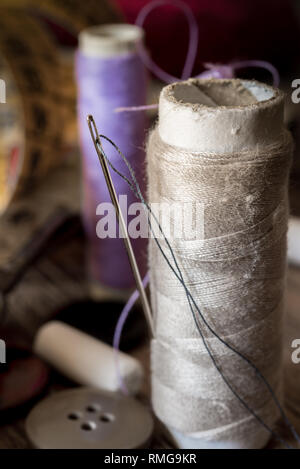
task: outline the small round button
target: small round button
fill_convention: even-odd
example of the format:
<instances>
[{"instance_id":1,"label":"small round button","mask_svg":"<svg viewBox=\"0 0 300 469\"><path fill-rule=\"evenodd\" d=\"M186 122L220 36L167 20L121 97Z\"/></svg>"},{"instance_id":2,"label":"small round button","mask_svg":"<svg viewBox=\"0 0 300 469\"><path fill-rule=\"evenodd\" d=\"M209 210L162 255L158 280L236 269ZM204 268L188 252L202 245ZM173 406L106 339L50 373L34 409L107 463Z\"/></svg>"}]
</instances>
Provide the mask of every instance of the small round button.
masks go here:
<instances>
[{"instance_id":1,"label":"small round button","mask_svg":"<svg viewBox=\"0 0 300 469\"><path fill-rule=\"evenodd\" d=\"M133 449L145 447L149 441L153 430L153 419L149 410L134 398L115 393L84 388L58 392L38 403L29 414L26 423L27 434L34 447L41 449Z\"/></svg>"}]
</instances>

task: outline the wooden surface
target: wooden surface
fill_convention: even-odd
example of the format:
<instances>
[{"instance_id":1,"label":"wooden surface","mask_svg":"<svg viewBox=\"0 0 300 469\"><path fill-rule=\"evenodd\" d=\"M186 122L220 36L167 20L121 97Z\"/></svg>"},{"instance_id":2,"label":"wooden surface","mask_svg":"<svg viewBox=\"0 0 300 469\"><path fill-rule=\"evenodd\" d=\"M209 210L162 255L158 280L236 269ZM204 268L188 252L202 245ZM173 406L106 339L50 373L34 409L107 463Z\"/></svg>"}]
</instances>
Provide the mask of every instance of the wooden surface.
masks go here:
<instances>
[{"instance_id":1,"label":"wooden surface","mask_svg":"<svg viewBox=\"0 0 300 469\"><path fill-rule=\"evenodd\" d=\"M53 316L53 312L69 302L86 297L88 293L84 268L84 238L80 225L74 220L73 231L59 233L45 248L42 253L27 270L21 281L8 296L8 308L4 326L22 337L25 343L30 344L38 327ZM42 189L37 189L28 199L23 201L22 207L16 206L0 220L0 245L2 239L7 241L0 249L0 288L6 273L15 267L11 259L18 259L21 247L26 244L32 235L58 207L63 207L70 214L78 212L78 198L77 169L70 164L64 169L65 173L53 175ZM293 365L291 358L291 343L293 339L300 338L300 268L290 265L287 282L287 314L285 338L285 375L286 407L289 416L300 434L300 365ZM0 418L0 449L30 448L24 429L24 421L33 403L28 406L18 409L4 420ZM132 352L143 363L146 378L139 398L150 406L150 386L149 347L146 343ZM53 372L46 394L72 386L57 374ZM154 448L168 447L158 423L152 445ZM280 421L277 429L291 445L295 447L295 443ZM292 202L296 214L299 197L294 184L292 196ZM66 197L66 180L71 187L77 184L77 191ZM267 448L281 448L280 444L272 439ZM30 211L31 221L24 215ZM41 200L43 209L35 202ZM20 233L16 237L16 229ZM10 237L14 235L14 243Z\"/></svg>"},{"instance_id":2,"label":"wooden surface","mask_svg":"<svg viewBox=\"0 0 300 469\"><path fill-rule=\"evenodd\" d=\"M291 345L292 340L296 338L300 338L300 269L295 267L289 267L287 295L288 307L288 315L286 336L285 357L285 367L286 371L285 382L287 394L287 409L289 416L300 433L300 364L296 365L292 364L291 357L292 350ZM44 282L43 270L48 270L49 264L54 271L53 279L59 274L58 278L62 279L66 278L66 270L74 268L68 263L68 260L74 259L74 255L78 256L82 247L79 236L77 241L73 240L72 246L69 244L69 250L63 264L63 270L59 261L65 256L60 257L58 251L53 255L40 260L38 263L26 277L26 283L40 287L40 282ZM24 419L31 408L23 408L20 413L17 412L10 421L0 426L0 448L30 448L24 429ZM139 359L143 364L146 378L144 382L140 399L146 403L149 403L150 390L149 375L150 377L149 356L149 346L146 344L133 351L133 355ZM64 389L67 384L59 376L54 373L51 379L50 385L46 392L54 392L61 389ZM157 428L154 443L154 447L168 447L162 436L161 429ZM294 443L285 430L283 425L279 425L279 431L293 446ZM40 314L37 319L36 312L31 319L33 329L41 322ZM278 448L282 446L272 439L268 447L273 448ZM68 280L62 283L66 286L61 290L67 295L68 289L66 285L71 282L69 277ZM29 324L28 320L25 330L29 330ZM39 292L43 292L46 288L42 288ZM77 287L80 282L75 281ZM69 292L70 297L70 292L75 291L71 288ZM26 335L30 338L31 334ZM64 295L60 292L61 297Z\"/></svg>"},{"instance_id":3,"label":"wooden surface","mask_svg":"<svg viewBox=\"0 0 300 469\"><path fill-rule=\"evenodd\" d=\"M286 401L287 414L300 434L300 364L296 365L292 364L291 357L292 350L291 345L291 341L296 338L300 338L300 269L295 267L289 267L287 295L288 309L288 315L286 336L285 357L285 378L284 382L287 396ZM18 412L11 421L4 424L0 425L0 449L7 449L30 448L24 429L24 419L31 408L24 408L19 415ZM144 365L146 378L144 382L140 399L149 405L150 386L149 379L150 374L149 359L149 346L146 344L133 351L133 355L139 359ZM158 448L169 448L168 443L164 438L159 425L157 425L153 443L153 447ZM61 389L64 389L66 385L59 375L54 373L51 380L51 385L46 392L54 392ZM284 425L280 422L277 429L280 433L292 446L296 446L294 440L290 436ZM283 447L276 440L272 439L267 447L271 449Z\"/></svg>"}]
</instances>

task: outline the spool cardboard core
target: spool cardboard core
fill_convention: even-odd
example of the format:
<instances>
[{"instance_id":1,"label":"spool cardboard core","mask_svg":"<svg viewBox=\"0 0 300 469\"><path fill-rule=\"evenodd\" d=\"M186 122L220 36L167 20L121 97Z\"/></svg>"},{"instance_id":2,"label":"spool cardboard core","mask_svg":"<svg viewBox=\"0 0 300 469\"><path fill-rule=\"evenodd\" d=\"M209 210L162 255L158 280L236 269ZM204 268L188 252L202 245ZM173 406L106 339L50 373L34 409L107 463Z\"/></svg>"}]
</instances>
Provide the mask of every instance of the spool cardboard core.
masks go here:
<instances>
[{"instance_id":1,"label":"spool cardboard core","mask_svg":"<svg viewBox=\"0 0 300 469\"><path fill-rule=\"evenodd\" d=\"M96 26L90 27L82 31L79 36L79 47L81 52L86 55L97 57L109 57L114 55L118 55L135 51L139 43L143 40L144 34L143 29L135 25L123 24L108 24L106 25Z\"/></svg>"},{"instance_id":2,"label":"spool cardboard core","mask_svg":"<svg viewBox=\"0 0 300 469\"><path fill-rule=\"evenodd\" d=\"M283 95L279 90L258 82L234 79L228 80L213 79L207 80L191 79L185 82L175 83L164 88L160 96L159 117L159 133L162 140L171 145L193 151L223 153L252 149L254 145L269 145L281 139L283 130Z\"/></svg>"},{"instance_id":3,"label":"spool cardboard core","mask_svg":"<svg viewBox=\"0 0 300 469\"><path fill-rule=\"evenodd\" d=\"M207 82L178 83L176 87L174 87L173 96L176 100L182 103L199 104L211 107L224 106L228 107L245 106L268 100L275 96L275 90L271 88L255 82L235 80L224 81L221 85L217 82L208 80Z\"/></svg>"}]
</instances>

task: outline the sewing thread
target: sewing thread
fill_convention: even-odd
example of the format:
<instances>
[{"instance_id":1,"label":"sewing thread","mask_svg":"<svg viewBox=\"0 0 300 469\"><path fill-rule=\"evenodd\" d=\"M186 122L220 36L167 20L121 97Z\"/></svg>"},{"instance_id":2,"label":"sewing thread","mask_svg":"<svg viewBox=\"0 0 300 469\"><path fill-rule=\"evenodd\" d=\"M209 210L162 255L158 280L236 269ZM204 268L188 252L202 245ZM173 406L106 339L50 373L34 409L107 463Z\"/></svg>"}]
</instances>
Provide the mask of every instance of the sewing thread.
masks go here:
<instances>
[{"instance_id":1,"label":"sewing thread","mask_svg":"<svg viewBox=\"0 0 300 469\"><path fill-rule=\"evenodd\" d=\"M105 25L100 27L90 28L82 32L81 46L76 58L76 68L78 88L78 105L79 127L83 157L83 193L82 212L85 229L89 239L88 250L88 261L91 277L98 282L112 288L125 289L130 288L135 284L130 268L122 239L98 239L96 235L96 225L99 218L96 214L97 204L111 202L103 174L99 178L98 163L94 157L94 150L86 123L86 116L92 112L104 132L126 150L129 159L142 182L144 178L143 171L145 157L144 150L144 140L147 127L147 119L145 114L115 114L114 109L119 106L127 106L133 103L143 105L146 100L146 88L147 78L145 68L136 50L138 42L142 40L143 32L135 26L127 25ZM142 272L145 272L147 260L146 253L146 240L136 239L132 244ZM134 196L123 181L118 178L114 181L118 195L127 195L129 204L134 201ZM119 163L116 159L113 163L118 167Z\"/></svg>"}]
</instances>

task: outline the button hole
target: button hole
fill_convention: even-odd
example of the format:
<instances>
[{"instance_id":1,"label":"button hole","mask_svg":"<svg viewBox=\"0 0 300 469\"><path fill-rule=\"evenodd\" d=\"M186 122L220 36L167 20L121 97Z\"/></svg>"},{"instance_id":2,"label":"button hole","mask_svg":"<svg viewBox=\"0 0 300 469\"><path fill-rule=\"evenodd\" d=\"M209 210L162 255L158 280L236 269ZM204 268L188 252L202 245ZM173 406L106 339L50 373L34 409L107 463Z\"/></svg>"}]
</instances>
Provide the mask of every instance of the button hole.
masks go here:
<instances>
[{"instance_id":1,"label":"button hole","mask_svg":"<svg viewBox=\"0 0 300 469\"><path fill-rule=\"evenodd\" d=\"M90 413L95 413L100 411L101 409L101 407L99 405L95 404L91 404L86 407L86 411Z\"/></svg>"},{"instance_id":2,"label":"button hole","mask_svg":"<svg viewBox=\"0 0 300 469\"><path fill-rule=\"evenodd\" d=\"M103 413L99 418L100 421L104 423L108 423L113 421L114 419L115 421L115 416L112 414L107 413Z\"/></svg>"},{"instance_id":3,"label":"button hole","mask_svg":"<svg viewBox=\"0 0 300 469\"><path fill-rule=\"evenodd\" d=\"M81 418L81 414L78 412L73 412L69 414L68 417L69 420L79 420Z\"/></svg>"},{"instance_id":4,"label":"button hole","mask_svg":"<svg viewBox=\"0 0 300 469\"><path fill-rule=\"evenodd\" d=\"M85 422L81 425L81 429L85 431L90 431L95 430L97 426L94 422L88 421L89 422Z\"/></svg>"}]
</instances>

